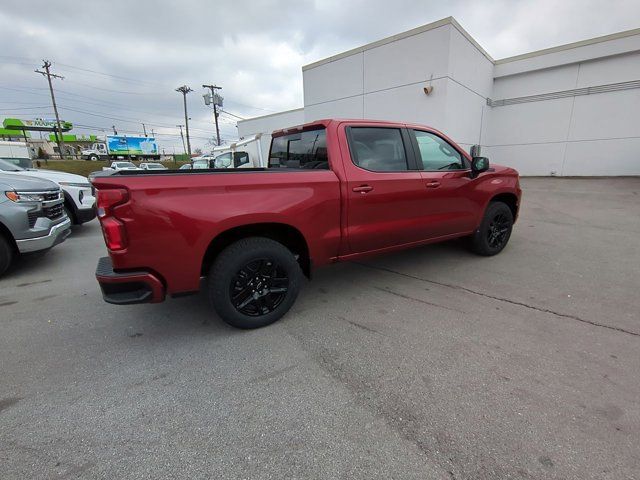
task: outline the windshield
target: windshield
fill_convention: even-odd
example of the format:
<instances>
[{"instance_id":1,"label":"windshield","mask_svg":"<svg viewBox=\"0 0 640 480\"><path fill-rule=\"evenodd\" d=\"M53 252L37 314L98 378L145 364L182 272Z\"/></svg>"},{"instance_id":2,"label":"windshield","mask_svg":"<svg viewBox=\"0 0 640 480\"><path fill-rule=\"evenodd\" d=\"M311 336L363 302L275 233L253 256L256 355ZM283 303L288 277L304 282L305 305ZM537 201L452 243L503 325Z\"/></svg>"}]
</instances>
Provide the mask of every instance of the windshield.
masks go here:
<instances>
[{"instance_id":1,"label":"windshield","mask_svg":"<svg viewBox=\"0 0 640 480\"><path fill-rule=\"evenodd\" d=\"M19 169L27 169L32 167L32 161L28 158L16 158L12 157L10 158L4 157L0 157L0 160L13 165L19 167ZM2 170L8 171L7 170L3 168Z\"/></svg>"},{"instance_id":2,"label":"windshield","mask_svg":"<svg viewBox=\"0 0 640 480\"><path fill-rule=\"evenodd\" d=\"M131 168L136 168L136 167L133 163L129 162L120 162L115 165L119 168L124 168L128 167Z\"/></svg>"},{"instance_id":3,"label":"windshield","mask_svg":"<svg viewBox=\"0 0 640 480\"><path fill-rule=\"evenodd\" d=\"M24 169L10 161L12 159L6 159L2 158L1 160L0 158L0 170L3 171L11 171L9 172L23 171Z\"/></svg>"},{"instance_id":4,"label":"windshield","mask_svg":"<svg viewBox=\"0 0 640 480\"><path fill-rule=\"evenodd\" d=\"M164 166L160 164L154 163L149 163L151 164L147 164L147 168L150 169L164 169Z\"/></svg>"}]
</instances>

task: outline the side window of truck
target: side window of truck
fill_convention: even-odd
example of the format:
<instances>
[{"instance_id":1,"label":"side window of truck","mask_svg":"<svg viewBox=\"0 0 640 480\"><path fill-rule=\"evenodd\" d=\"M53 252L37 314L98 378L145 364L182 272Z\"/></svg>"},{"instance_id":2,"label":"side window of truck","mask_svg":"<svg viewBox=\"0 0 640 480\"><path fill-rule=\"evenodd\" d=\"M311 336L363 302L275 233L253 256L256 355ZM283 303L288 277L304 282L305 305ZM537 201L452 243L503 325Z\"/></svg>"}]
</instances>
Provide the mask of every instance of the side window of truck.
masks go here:
<instances>
[{"instance_id":1,"label":"side window of truck","mask_svg":"<svg viewBox=\"0 0 640 480\"><path fill-rule=\"evenodd\" d=\"M394 128L366 127L352 127L350 130L350 147L352 159L356 165L367 170L377 172L382 172L405 171L409 170L405 148L400 129Z\"/></svg>"},{"instance_id":2,"label":"side window of truck","mask_svg":"<svg viewBox=\"0 0 640 480\"><path fill-rule=\"evenodd\" d=\"M273 138L269 158L269 168L319 169L325 170L329 169L328 158L326 144L326 129L321 128L277 136Z\"/></svg>"},{"instance_id":3,"label":"side window of truck","mask_svg":"<svg viewBox=\"0 0 640 480\"><path fill-rule=\"evenodd\" d=\"M428 132L417 130L413 130L420 154L418 161L422 161L424 171L434 171L455 170L464 169L465 165L461 155L456 149L443 139L434 134Z\"/></svg>"}]
</instances>

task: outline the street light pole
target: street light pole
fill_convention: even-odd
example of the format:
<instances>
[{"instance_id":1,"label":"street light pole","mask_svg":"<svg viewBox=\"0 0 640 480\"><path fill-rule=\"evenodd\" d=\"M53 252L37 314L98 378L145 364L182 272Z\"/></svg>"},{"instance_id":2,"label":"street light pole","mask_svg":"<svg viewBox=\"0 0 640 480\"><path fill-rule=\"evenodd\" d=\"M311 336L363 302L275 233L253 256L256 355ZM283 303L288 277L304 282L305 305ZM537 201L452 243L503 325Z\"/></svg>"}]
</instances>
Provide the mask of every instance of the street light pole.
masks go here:
<instances>
[{"instance_id":1,"label":"street light pole","mask_svg":"<svg viewBox=\"0 0 640 480\"><path fill-rule=\"evenodd\" d=\"M189 128L187 108L186 95L194 90L184 84L183 86L176 88L175 91L183 94L184 112L185 120L186 138L187 148L189 159L191 156L191 150L189 132Z\"/></svg>"}]
</instances>

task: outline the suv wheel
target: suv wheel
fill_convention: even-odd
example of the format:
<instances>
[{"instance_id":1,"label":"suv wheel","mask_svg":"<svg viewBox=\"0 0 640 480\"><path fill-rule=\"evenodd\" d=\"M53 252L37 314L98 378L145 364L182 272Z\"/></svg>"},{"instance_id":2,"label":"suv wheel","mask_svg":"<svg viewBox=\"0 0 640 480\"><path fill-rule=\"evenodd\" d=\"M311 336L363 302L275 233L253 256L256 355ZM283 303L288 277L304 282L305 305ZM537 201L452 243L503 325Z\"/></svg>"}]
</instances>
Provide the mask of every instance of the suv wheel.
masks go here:
<instances>
[{"instance_id":1,"label":"suv wheel","mask_svg":"<svg viewBox=\"0 0 640 480\"><path fill-rule=\"evenodd\" d=\"M225 322L237 328L250 329L266 326L280 319L290 308L296 300L302 281L302 271L293 254L281 244L271 239L260 237L254 237L240 240L223 250L214 262L208 277L208 291L210 300L214 309Z\"/></svg>"},{"instance_id":2,"label":"suv wheel","mask_svg":"<svg viewBox=\"0 0 640 480\"><path fill-rule=\"evenodd\" d=\"M504 249L508 242L512 231L513 223L513 215L511 210L504 202L491 202L488 207L479 228L472 237L472 250L479 255L488 256L496 255Z\"/></svg>"},{"instance_id":3,"label":"suv wheel","mask_svg":"<svg viewBox=\"0 0 640 480\"><path fill-rule=\"evenodd\" d=\"M0 233L0 277L4 274L10 265L13 258L13 248L4 236Z\"/></svg>"}]
</instances>

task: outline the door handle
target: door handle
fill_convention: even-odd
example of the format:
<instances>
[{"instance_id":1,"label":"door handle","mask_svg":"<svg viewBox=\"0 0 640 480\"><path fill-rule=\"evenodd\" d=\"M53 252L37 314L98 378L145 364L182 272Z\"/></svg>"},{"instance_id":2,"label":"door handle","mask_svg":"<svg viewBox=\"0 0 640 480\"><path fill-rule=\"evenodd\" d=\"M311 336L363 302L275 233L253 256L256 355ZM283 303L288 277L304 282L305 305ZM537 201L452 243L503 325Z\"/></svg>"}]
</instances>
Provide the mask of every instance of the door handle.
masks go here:
<instances>
[{"instance_id":1,"label":"door handle","mask_svg":"<svg viewBox=\"0 0 640 480\"><path fill-rule=\"evenodd\" d=\"M436 188L440 186L441 185L439 181L435 180L429 180L427 184L426 185L427 188Z\"/></svg>"},{"instance_id":2,"label":"door handle","mask_svg":"<svg viewBox=\"0 0 640 480\"><path fill-rule=\"evenodd\" d=\"M357 187L354 187L352 190L355 192L360 192L358 193L364 194L373 190L373 187L369 185L361 185Z\"/></svg>"}]
</instances>

